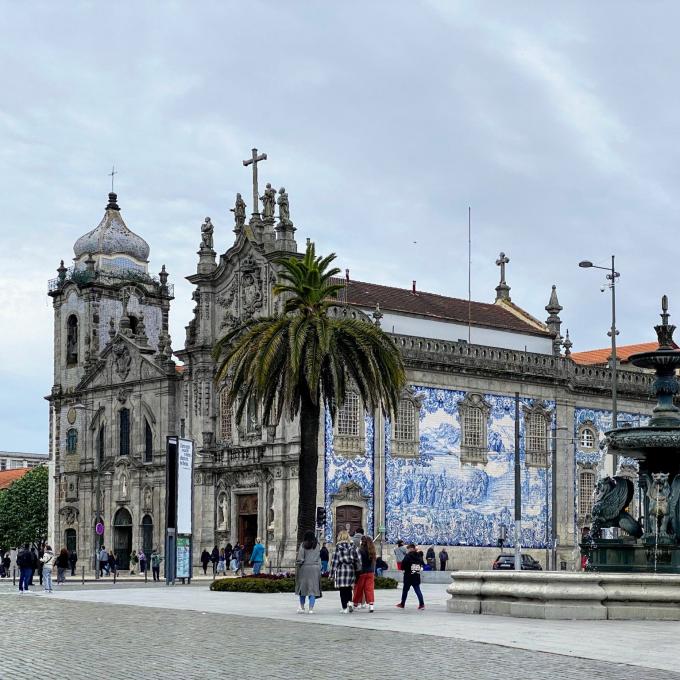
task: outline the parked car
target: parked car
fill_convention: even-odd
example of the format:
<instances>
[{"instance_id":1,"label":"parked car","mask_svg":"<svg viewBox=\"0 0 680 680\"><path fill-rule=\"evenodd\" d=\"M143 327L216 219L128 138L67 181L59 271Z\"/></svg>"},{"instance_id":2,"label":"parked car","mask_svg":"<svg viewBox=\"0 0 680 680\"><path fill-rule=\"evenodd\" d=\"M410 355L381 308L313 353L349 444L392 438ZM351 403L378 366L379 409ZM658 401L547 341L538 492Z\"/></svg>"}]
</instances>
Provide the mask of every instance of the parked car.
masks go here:
<instances>
[{"instance_id":1,"label":"parked car","mask_svg":"<svg viewBox=\"0 0 680 680\"><path fill-rule=\"evenodd\" d=\"M492 570L514 570L515 566L515 558L514 554L500 554L492 564ZM527 554L522 554L522 570L542 570L540 563L531 556Z\"/></svg>"}]
</instances>

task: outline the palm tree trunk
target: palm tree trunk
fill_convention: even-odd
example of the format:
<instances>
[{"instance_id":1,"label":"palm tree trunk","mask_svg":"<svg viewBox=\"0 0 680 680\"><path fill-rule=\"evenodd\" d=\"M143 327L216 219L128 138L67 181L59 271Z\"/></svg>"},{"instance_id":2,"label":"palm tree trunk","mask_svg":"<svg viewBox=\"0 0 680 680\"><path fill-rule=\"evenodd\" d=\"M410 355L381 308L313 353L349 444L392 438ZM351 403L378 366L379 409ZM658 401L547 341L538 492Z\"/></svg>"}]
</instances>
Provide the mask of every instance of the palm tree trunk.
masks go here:
<instances>
[{"instance_id":1,"label":"palm tree trunk","mask_svg":"<svg viewBox=\"0 0 680 680\"><path fill-rule=\"evenodd\" d=\"M297 532L297 543L300 544L305 531L309 530L314 531L316 520L317 476L318 458L318 441L320 414L320 405L318 400L314 403L306 390L302 390L300 414L300 425L301 431L299 465L299 490Z\"/></svg>"}]
</instances>

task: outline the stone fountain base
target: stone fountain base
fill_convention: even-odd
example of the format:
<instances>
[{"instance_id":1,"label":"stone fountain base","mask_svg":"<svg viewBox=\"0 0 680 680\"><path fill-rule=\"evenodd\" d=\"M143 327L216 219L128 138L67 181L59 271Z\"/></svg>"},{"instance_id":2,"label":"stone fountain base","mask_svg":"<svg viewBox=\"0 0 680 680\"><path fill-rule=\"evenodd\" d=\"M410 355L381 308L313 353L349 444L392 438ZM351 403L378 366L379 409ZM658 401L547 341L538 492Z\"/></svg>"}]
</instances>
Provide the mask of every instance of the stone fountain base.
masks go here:
<instances>
[{"instance_id":1,"label":"stone fountain base","mask_svg":"<svg viewBox=\"0 0 680 680\"><path fill-rule=\"evenodd\" d=\"M447 591L451 596L447 603L448 612L472 614L486 614L527 618L560 619L680 620L680 575L642 574L488 571L453 572Z\"/></svg>"},{"instance_id":2,"label":"stone fountain base","mask_svg":"<svg viewBox=\"0 0 680 680\"><path fill-rule=\"evenodd\" d=\"M669 542L659 541L651 538L640 541L630 538L618 539L595 539L591 542L580 545L582 551L588 554L589 568L596 572L616 572L670 574L680 574L680 545Z\"/></svg>"}]
</instances>

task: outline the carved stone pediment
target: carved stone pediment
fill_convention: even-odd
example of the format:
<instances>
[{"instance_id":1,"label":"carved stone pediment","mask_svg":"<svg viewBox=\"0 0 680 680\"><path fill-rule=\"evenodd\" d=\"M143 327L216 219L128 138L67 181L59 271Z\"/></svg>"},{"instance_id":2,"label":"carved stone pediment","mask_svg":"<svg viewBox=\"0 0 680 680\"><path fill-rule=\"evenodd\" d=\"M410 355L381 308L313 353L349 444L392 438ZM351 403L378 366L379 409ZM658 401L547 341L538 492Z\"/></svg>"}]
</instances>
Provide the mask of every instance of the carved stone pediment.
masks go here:
<instances>
[{"instance_id":1,"label":"carved stone pediment","mask_svg":"<svg viewBox=\"0 0 680 680\"><path fill-rule=\"evenodd\" d=\"M367 503L370 498L356 482L351 481L341 485L337 492L337 493L331 495L333 502L363 503Z\"/></svg>"}]
</instances>

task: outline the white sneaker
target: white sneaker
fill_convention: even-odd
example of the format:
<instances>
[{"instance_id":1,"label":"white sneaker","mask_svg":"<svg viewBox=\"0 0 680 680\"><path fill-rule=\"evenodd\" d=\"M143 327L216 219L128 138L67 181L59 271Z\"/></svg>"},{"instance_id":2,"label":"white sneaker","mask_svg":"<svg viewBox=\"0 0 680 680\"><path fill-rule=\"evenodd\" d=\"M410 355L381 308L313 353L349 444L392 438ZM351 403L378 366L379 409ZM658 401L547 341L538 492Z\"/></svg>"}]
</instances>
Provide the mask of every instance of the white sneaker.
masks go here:
<instances>
[{"instance_id":1,"label":"white sneaker","mask_svg":"<svg viewBox=\"0 0 680 680\"><path fill-rule=\"evenodd\" d=\"M309 608L311 609L308 610L308 614L312 614L314 613L314 609Z\"/></svg>"},{"instance_id":2,"label":"white sneaker","mask_svg":"<svg viewBox=\"0 0 680 680\"><path fill-rule=\"evenodd\" d=\"M342 609L341 612L341 614L347 614L349 613L349 609Z\"/></svg>"},{"instance_id":3,"label":"white sneaker","mask_svg":"<svg viewBox=\"0 0 680 680\"><path fill-rule=\"evenodd\" d=\"M348 606L349 613L352 613L354 609L353 604L349 603Z\"/></svg>"},{"instance_id":4,"label":"white sneaker","mask_svg":"<svg viewBox=\"0 0 680 680\"><path fill-rule=\"evenodd\" d=\"M374 612L374 605L369 605L368 609L370 614Z\"/></svg>"},{"instance_id":5,"label":"white sneaker","mask_svg":"<svg viewBox=\"0 0 680 680\"><path fill-rule=\"evenodd\" d=\"M297 611L297 613L305 613L305 611L304 607L298 606Z\"/></svg>"}]
</instances>

